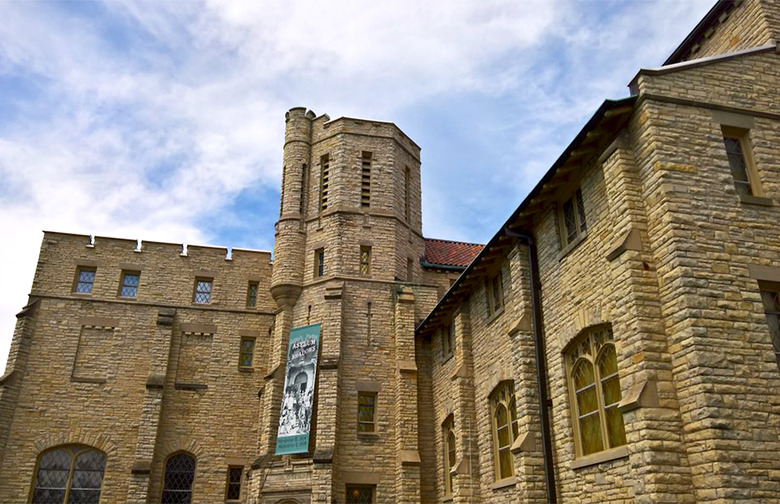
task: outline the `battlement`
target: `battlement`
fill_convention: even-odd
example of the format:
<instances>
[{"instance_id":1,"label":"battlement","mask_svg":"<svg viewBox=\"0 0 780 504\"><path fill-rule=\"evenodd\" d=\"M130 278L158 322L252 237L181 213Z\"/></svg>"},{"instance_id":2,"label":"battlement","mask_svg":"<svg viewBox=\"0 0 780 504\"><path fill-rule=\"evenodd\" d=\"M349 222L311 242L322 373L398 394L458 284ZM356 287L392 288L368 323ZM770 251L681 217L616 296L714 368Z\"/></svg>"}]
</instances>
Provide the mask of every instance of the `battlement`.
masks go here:
<instances>
[{"instance_id":1,"label":"battlement","mask_svg":"<svg viewBox=\"0 0 780 504\"><path fill-rule=\"evenodd\" d=\"M338 134L349 134L392 139L415 158L419 162L421 148L394 123L356 118L342 117L331 120L325 115L313 120L312 143L318 142Z\"/></svg>"},{"instance_id":2,"label":"battlement","mask_svg":"<svg viewBox=\"0 0 780 504\"><path fill-rule=\"evenodd\" d=\"M31 295L44 295L74 297L83 299L133 301L174 305L193 305L235 309L248 309L270 311L272 306L268 292L272 268L271 253L267 251L198 245L192 245L45 231ZM210 282L211 291L207 302L195 303L195 292L197 281ZM122 290L126 275L137 277L138 286L130 290L135 296L123 295ZM92 286L77 287L82 270L87 273L85 279L92 281ZM250 283L253 291L254 307L249 298ZM90 290L86 294L77 290Z\"/></svg>"}]
</instances>

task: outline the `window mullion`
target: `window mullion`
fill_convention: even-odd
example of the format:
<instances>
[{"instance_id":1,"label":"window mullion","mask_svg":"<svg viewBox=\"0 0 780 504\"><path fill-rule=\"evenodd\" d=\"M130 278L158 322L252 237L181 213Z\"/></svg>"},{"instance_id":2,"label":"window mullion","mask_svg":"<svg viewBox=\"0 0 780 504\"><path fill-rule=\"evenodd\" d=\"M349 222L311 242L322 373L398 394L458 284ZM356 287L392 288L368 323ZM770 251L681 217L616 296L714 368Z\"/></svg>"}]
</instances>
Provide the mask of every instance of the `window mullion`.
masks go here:
<instances>
[{"instance_id":1,"label":"window mullion","mask_svg":"<svg viewBox=\"0 0 780 504\"><path fill-rule=\"evenodd\" d=\"M75 461L79 453L72 455L70 464L69 473L66 485L64 497L63 504L67 504L69 501L69 496L72 484L72 480L75 467Z\"/></svg>"}]
</instances>

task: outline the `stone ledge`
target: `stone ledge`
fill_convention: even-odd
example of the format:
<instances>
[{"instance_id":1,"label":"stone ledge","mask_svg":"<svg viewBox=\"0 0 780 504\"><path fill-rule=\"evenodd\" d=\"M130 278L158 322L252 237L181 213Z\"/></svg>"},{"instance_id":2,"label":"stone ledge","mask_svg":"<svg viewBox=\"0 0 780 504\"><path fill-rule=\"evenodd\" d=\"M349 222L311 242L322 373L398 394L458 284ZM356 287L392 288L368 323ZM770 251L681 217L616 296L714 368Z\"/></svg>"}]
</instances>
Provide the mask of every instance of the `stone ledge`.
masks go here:
<instances>
[{"instance_id":1,"label":"stone ledge","mask_svg":"<svg viewBox=\"0 0 780 504\"><path fill-rule=\"evenodd\" d=\"M184 390L195 391L204 390L208 389L208 385L204 384L182 383L175 383L173 387L177 390Z\"/></svg>"},{"instance_id":2,"label":"stone ledge","mask_svg":"<svg viewBox=\"0 0 780 504\"><path fill-rule=\"evenodd\" d=\"M147 389L161 389L164 387L165 375L152 375L147 379L146 386Z\"/></svg>"},{"instance_id":3,"label":"stone ledge","mask_svg":"<svg viewBox=\"0 0 780 504\"><path fill-rule=\"evenodd\" d=\"M754 279L761 281L774 282L780 282L780 267L775 267L762 265L748 264L748 270L749 276Z\"/></svg>"},{"instance_id":4,"label":"stone ledge","mask_svg":"<svg viewBox=\"0 0 780 504\"><path fill-rule=\"evenodd\" d=\"M319 448L315 450L313 456L313 462L319 464L332 464L333 460L333 448Z\"/></svg>"},{"instance_id":5,"label":"stone ledge","mask_svg":"<svg viewBox=\"0 0 780 504\"><path fill-rule=\"evenodd\" d=\"M417 367L415 361L407 360L398 360L397 363L397 371L400 373L417 373Z\"/></svg>"},{"instance_id":6,"label":"stone ledge","mask_svg":"<svg viewBox=\"0 0 780 504\"><path fill-rule=\"evenodd\" d=\"M140 460L133 463L131 470L131 474L138 475L149 475L151 471L151 466L152 464L151 460Z\"/></svg>"},{"instance_id":7,"label":"stone ledge","mask_svg":"<svg viewBox=\"0 0 780 504\"><path fill-rule=\"evenodd\" d=\"M614 448L576 459L571 462L570 468L574 470L615 460L628 457L628 450L627 446L619 446L621 447Z\"/></svg>"},{"instance_id":8,"label":"stone ledge","mask_svg":"<svg viewBox=\"0 0 780 504\"><path fill-rule=\"evenodd\" d=\"M14 378L15 374L15 370L11 370L0 377L0 386L4 386L11 385L13 381L12 378Z\"/></svg>"},{"instance_id":9,"label":"stone ledge","mask_svg":"<svg viewBox=\"0 0 780 504\"><path fill-rule=\"evenodd\" d=\"M119 324L117 319L106 317L82 317L79 322L81 326L94 327L103 327L114 328L118 326Z\"/></svg>"},{"instance_id":10,"label":"stone ledge","mask_svg":"<svg viewBox=\"0 0 780 504\"><path fill-rule=\"evenodd\" d=\"M38 304L40 300L36 300L24 306L20 312L16 314L16 318L19 319L29 316L33 315Z\"/></svg>"},{"instance_id":11,"label":"stone ledge","mask_svg":"<svg viewBox=\"0 0 780 504\"><path fill-rule=\"evenodd\" d=\"M341 476L345 484L354 484L377 485L380 483L380 475L379 473L364 471L344 471Z\"/></svg>"},{"instance_id":12,"label":"stone ledge","mask_svg":"<svg viewBox=\"0 0 780 504\"><path fill-rule=\"evenodd\" d=\"M502 479L497 481L492 484L489 488L494 491L516 485L518 481L516 477L512 476L512 477Z\"/></svg>"},{"instance_id":13,"label":"stone ledge","mask_svg":"<svg viewBox=\"0 0 780 504\"><path fill-rule=\"evenodd\" d=\"M523 452L530 452L536 450L536 437L534 431L529 431L517 437L512 445L510 449L511 453L516 454Z\"/></svg>"},{"instance_id":14,"label":"stone ledge","mask_svg":"<svg viewBox=\"0 0 780 504\"><path fill-rule=\"evenodd\" d=\"M751 195L739 194L740 203L743 204L770 207L774 206L774 201L770 198L755 196Z\"/></svg>"},{"instance_id":15,"label":"stone ledge","mask_svg":"<svg viewBox=\"0 0 780 504\"><path fill-rule=\"evenodd\" d=\"M174 321L176 312L174 309L160 309L158 312L157 325L162 326L169 327L173 326Z\"/></svg>"},{"instance_id":16,"label":"stone ledge","mask_svg":"<svg viewBox=\"0 0 780 504\"><path fill-rule=\"evenodd\" d=\"M558 261L562 260L570 253L582 243L587 238L588 234L587 230L580 233L578 237L561 250L557 257Z\"/></svg>"},{"instance_id":17,"label":"stone ledge","mask_svg":"<svg viewBox=\"0 0 780 504\"><path fill-rule=\"evenodd\" d=\"M402 466L419 466L421 462L418 450L399 450L399 459Z\"/></svg>"},{"instance_id":18,"label":"stone ledge","mask_svg":"<svg viewBox=\"0 0 780 504\"><path fill-rule=\"evenodd\" d=\"M607 261L612 261L628 250L638 251L642 251L643 249L640 233L638 229L632 228L625 232L624 234L617 244L609 251L606 257Z\"/></svg>"},{"instance_id":19,"label":"stone ledge","mask_svg":"<svg viewBox=\"0 0 780 504\"><path fill-rule=\"evenodd\" d=\"M81 377L71 376L71 382L79 383L102 384L106 383L107 379L103 377Z\"/></svg>"},{"instance_id":20,"label":"stone ledge","mask_svg":"<svg viewBox=\"0 0 780 504\"><path fill-rule=\"evenodd\" d=\"M618 404L618 408L622 414L644 407L659 407L656 382L647 379L630 387L625 395Z\"/></svg>"},{"instance_id":21,"label":"stone ledge","mask_svg":"<svg viewBox=\"0 0 780 504\"><path fill-rule=\"evenodd\" d=\"M191 323L181 323L180 329L182 333L190 333L197 334L212 335L216 333L217 329L216 325L209 324Z\"/></svg>"},{"instance_id":22,"label":"stone ledge","mask_svg":"<svg viewBox=\"0 0 780 504\"><path fill-rule=\"evenodd\" d=\"M339 365L340 357L336 355L328 355L320 357L320 362L319 366L321 370L334 370L338 369Z\"/></svg>"}]
</instances>

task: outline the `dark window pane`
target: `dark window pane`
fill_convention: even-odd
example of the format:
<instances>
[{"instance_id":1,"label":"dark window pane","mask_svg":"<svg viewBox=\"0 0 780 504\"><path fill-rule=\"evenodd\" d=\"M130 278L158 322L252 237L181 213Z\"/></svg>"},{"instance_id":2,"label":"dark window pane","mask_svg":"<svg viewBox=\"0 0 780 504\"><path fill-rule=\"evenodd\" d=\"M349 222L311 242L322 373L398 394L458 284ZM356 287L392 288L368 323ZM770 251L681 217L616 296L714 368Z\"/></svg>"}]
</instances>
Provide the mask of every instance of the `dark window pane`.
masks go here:
<instances>
[{"instance_id":1,"label":"dark window pane","mask_svg":"<svg viewBox=\"0 0 780 504\"><path fill-rule=\"evenodd\" d=\"M564 203L563 207L564 221L566 233L566 243L572 242L575 237L576 238L578 233L576 219L574 212L574 205L571 197Z\"/></svg>"},{"instance_id":2,"label":"dark window pane","mask_svg":"<svg viewBox=\"0 0 780 504\"><path fill-rule=\"evenodd\" d=\"M194 479L195 459L191 456L187 454L178 454L169 458L166 464L166 469L164 481L164 486L162 498L162 504L189 504L191 500L192 484Z\"/></svg>"},{"instance_id":3,"label":"dark window pane","mask_svg":"<svg viewBox=\"0 0 780 504\"><path fill-rule=\"evenodd\" d=\"M347 487L346 494L346 500L347 504L373 504L373 487Z\"/></svg>"}]
</instances>

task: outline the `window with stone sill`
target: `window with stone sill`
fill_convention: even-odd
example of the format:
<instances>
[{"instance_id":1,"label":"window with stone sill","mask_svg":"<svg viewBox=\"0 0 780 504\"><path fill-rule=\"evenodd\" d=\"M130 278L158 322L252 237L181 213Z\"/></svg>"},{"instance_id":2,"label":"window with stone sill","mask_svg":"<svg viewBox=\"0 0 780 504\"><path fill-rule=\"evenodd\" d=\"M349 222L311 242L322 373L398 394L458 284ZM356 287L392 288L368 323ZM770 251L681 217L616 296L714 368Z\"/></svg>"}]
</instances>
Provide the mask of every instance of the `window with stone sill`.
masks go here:
<instances>
[{"instance_id":1,"label":"window with stone sill","mask_svg":"<svg viewBox=\"0 0 780 504\"><path fill-rule=\"evenodd\" d=\"M80 267L77 269L76 278L74 284L74 292L80 294L92 294L93 287L96 273L96 268L92 267Z\"/></svg>"},{"instance_id":2,"label":"window with stone sill","mask_svg":"<svg viewBox=\"0 0 780 504\"><path fill-rule=\"evenodd\" d=\"M376 432L376 404L377 396L376 392L368 392L360 391L358 394L358 420L357 427L358 433L372 433Z\"/></svg>"},{"instance_id":3,"label":"window with stone sill","mask_svg":"<svg viewBox=\"0 0 780 504\"><path fill-rule=\"evenodd\" d=\"M251 337L242 337L241 340L240 350L239 367L246 368L251 368L253 365L253 355L256 339Z\"/></svg>"},{"instance_id":4,"label":"window with stone sill","mask_svg":"<svg viewBox=\"0 0 780 504\"><path fill-rule=\"evenodd\" d=\"M121 278L119 296L122 298L131 299L135 299L137 296L140 278L140 272L135 272L123 271Z\"/></svg>"},{"instance_id":5,"label":"window with stone sill","mask_svg":"<svg viewBox=\"0 0 780 504\"><path fill-rule=\"evenodd\" d=\"M255 281L251 281L248 285L246 307L251 308L256 307L257 303L257 299L258 293L259 283Z\"/></svg>"},{"instance_id":6,"label":"window with stone sill","mask_svg":"<svg viewBox=\"0 0 780 504\"><path fill-rule=\"evenodd\" d=\"M195 283L193 299L193 302L197 304L209 304L211 301L213 279L209 278L196 278Z\"/></svg>"},{"instance_id":7,"label":"window with stone sill","mask_svg":"<svg viewBox=\"0 0 780 504\"><path fill-rule=\"evenodd\" d=\"M34 478L33 493L30 502L34 504L60 504L73 503L96 504L100 501L100 496L105 466L105 456L102 452L87 446L74 445L58 447L44 452L39 456Z\"/></svg>"},{"instance_id":8,"label":"window with stone sill","mask_svg":"<svg viewBox=\"0 0 780 504\"><path fill-rule=\"evenodd\" d=\"M749 138L749 130L739 128L722 126L722 131L725 150L737 193L744 196L761 196L762 193L758 177L752 156L752 151Z\"/></svg>"},{"instance_id":9,"label":"window with stone sill","mask_svg":"<svg viewBox=\"0 0 780 504\"><path fill-rule=\"evenodd\" d=\"M618 374L617 357L613 333L610 325L602 325L587 330L576 339L565 355L570 399L570 405L575 435L575 450L578 458L626 445L626 438L622 414L618 408L621 397L621 392Z\"/></svg>"},{"instance_id":10,"label":"window with stone sill","mask_svg":"<svg viewBox=\"0 0 780 504\"><path fill-rule=\"evenodd\" d=\"M768 282L763 282L760 284L762 301L769 328L770 335L779 369L780 367L780 283Z\"/></svg>"},{"instance_id":11,"label":"window with stone sill","mask_svg":"<svg viewBox=\"0 0 780 504\"><path fill-rule=\"evenodd\" d=\"M319 248L314 251L314 277L317 278L324 276L325 268L325 261L324 248Z\"/></svg>"},{"instance_id":12,"label":"window with stone sill","mask_svg":"<svg viewBox=\"0 0 780 504\"><path fill-rule=\"evenodd\" d=\"M226 487L226 496L225 498L227 502L239 501L241 493L241 483L243 470L243 466L229 466L228 469Z\"/></svg>"},{"instance_id":13,"label":"window with stone sill","mask_svg":"<svg viewBox=\"0 0 780 504\"><path fill-rule=\"evenodd\" d=\"M490 396L491 420L494 461L494 479L497 481L512 477L514 473L514 465L510 450L519 433L518 426L516 404L513 381L504 381L499 384Z\"/></svg>"},{"instance_id":14,"label":"window with stone sill","mask_svg":"<svg viewBox=\"0 0 780 504\"><path fill-rule=\"evenodd\" d=\"M452 495L453 489L453 480L452 471L456 464L456 441L454 431L454 416L450 415L444 423L442 427L443 435L443 455L444 465L443 463L444 472L443 476L444 482L444 493L446 497Z\"/></svg>"},{"instance_id":15,"label":"window with stone sill","mask_svg":"<svg viewBox=\"0 0 780 504\"><path fill-rule=\"evenodd\" d=\"M500 271L486 281L486 293L488 316L492 316L503 308L504 298L503 292L502 275Z\"/></svg>"},{"instance_id":16,"label":"window with stone sill","mask_svg":"<svg viewBox=\"0 0 780 504\"><path fill-rule=\"evenodd\" d=\"M442 360L445 361L452 357L454 353L455 341L455 323L453 319L447 327L441 330L442 352Z\"/></svg>"},{"instance_id":17,"label":"window with stone sill","mask_svg":"<svg viewBox=\"0 0 780 504\"><path fill-rule=\"evenodd\" d=\"M573 243L579 238L584 235L587 230L587 224L582 191L578 188L572 195L561 204L559 211L559 217L561 225L561 236L563 248Z\"/></svg>"},{"instance_id":18,"label":"window with stone sill","mask_svg":"<svg viewBox=\"0 0 780 504\"><path fill-rule=\"evenodd\" d=\"M360 246L360 274L364 276L369 276L371 273L371 264L372 246Z\"/></svg>"}]
</instances>

